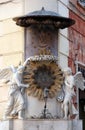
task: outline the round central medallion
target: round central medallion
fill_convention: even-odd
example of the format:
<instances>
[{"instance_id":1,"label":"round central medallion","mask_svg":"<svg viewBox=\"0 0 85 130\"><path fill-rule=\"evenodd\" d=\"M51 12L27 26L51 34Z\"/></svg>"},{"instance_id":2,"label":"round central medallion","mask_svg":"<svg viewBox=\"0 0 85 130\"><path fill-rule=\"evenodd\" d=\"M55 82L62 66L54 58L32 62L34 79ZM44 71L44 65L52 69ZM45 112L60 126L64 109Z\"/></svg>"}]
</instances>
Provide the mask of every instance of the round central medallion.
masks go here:
<instances>
[{"instance_id":1,"label":"round central medallion","mask_svg":"<svg viewBox=\"0 0 85 130\"><path fill-rule=\"evenodd\" d=\"M61 69L57 63L56 57L52 55L36 55L38 56L34 56L30 57L23 74L23 82L30 85L29 86L27 89L27 92L30 97L30 95L36 97L40 100L43 100L44 98L44 90L45 88L49 89L48 97L51 98L55 97L60 90L62 86L63 82L63 74L61 70Z\"/></svg>"},{"instance_id":2,"label":"round central medallion","mask_svg":"<svg viewBox=\"0 0 85 130\"><path fill-rule=\"evenodd\" d=\"M43 88L50 88L51 86L51 85L55 84L55 78L57 78L53 75L54 73L55 72L51 69L50 65L49 67L44 64L41 66L40 66L35 70L34 71L33 80L34 78L34 83L37 84L38 89L39 88L45 89Z\"/></svg>"}]
</instances>

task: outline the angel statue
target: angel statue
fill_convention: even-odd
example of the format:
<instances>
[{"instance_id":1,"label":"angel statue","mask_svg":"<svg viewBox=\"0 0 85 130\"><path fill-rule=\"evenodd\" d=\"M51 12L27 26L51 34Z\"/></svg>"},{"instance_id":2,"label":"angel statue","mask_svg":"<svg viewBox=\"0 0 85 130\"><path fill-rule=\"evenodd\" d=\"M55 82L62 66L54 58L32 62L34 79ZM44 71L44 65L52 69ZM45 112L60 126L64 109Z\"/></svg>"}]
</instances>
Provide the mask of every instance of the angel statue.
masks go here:
<instances>
[{"instance_id":1,"label":"angel statue","mask_svg":"<svg viewBox=\"0 0 85 130\"><path fill-rule=\"evenodd\" d=\"M13 65L7 68L1 70L0 73L0 83L2 86L2 83L8 84L7 83L10 85L8 96L9 94L8 99L7 106L5 110L5 112L3 118L4 119L9 119L10 117L12 118L17 115L18 115L18 119L22 119L24 118L23 113L24 108L25 110L25 103L23 95L22 90L29 87L29 84L23 84L22 81L22 77L25 66L27 64L28 60L26 60L23 65L18 66L18 68L14 67Z\"/></svg>"},{"instance_id":2,"label":"angel statue","mask_svg":"<svg viewBox=\"0 0 85 130\"><path fill-rule=\"evenodd\" d=\"M63 73L64 71L64 77L65 77L63 89L65 96L64 95L64 100L62 104L62 108L64 112L64 119L68 119L68 115L70 115L70 116L74 114L78 114L78 112L76 108L75 108L73 103L72 102L73 97L76 95L74 90L74 86L77 86L75 87L82 89L80 90L84 90L85 88L83 80L84 80L81 72L78 72L74 75L72 75L72 71L71 68L67 67L69 68L64 69Z\"/></svg>"}]
</instances>

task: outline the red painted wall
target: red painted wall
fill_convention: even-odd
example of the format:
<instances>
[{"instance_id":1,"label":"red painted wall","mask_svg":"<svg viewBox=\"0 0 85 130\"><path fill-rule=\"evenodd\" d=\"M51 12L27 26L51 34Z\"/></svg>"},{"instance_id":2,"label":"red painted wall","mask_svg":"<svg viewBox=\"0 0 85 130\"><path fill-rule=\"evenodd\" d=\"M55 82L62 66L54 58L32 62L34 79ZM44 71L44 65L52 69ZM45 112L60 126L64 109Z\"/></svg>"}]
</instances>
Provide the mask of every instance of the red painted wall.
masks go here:
<instances>
[{"instance_id":1,"label":"red painted wall","mask_svg":"<svg viewBox=\"0 0 85 130\"><path fill-rule=\"evenodd\" d=\"M75 74L75 60L77 60L82 63L85 64L85 9L81 6L79 5L77 0L70 0L69 3L69 17L75 20L76 21L75 25L71 26L69 29L69 49L70 47L69 51L69 55L68 62L69 68L70 66Z\"/></svg>"}]
</instances>

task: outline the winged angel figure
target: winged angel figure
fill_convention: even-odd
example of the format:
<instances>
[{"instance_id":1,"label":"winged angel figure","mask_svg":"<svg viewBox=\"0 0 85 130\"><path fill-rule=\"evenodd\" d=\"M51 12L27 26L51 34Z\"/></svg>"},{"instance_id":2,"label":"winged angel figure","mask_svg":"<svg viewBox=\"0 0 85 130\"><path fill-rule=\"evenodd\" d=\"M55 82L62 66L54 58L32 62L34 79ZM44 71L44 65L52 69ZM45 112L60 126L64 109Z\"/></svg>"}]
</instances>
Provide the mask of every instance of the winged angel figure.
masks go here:
<instances>
[{"instance_id":1,"label":"winged angel figure","mask_svg":"<svg viewBox=\"0 0 85 130\"><path fill-rule=\"evenodd\" d=\"M70 116L74 114L78 114L78 112L76 108L74 106L72 102L72 100L75 95L74 86L75 86L80 89L83 90L85 89L84 83L84 79L81 72L78 72L74 75L72 75L72 73L71 68L66 68L65 70L64 68L64 72L63 70L65 79L64 81L63 90L65 95L64 98L62 105L62 108L64 112L64 119L68 119L68 113Z\"/></svg>"},{"instance_id":2,"label":"winged angel figure","mask_svg":"<svg viewBox=\"0 0 85 130\"><path fill-rule=\"evenodd\" d=\"M30 86L27 84L23 84L22 81L22 77L25 66L27 62L27 60L26 60L23 65L19 66L17 67L19 68L14 67L13 65L7 68L5 68L1 70L0 71L0 87L4 85L5 84L6 84L10 85L8 95L9 95L8 97L8 101L7 106L5 110L5 112L3 118L3 119L7 119L11 117L12 118L16 115L18 114L18 119L23 119L24 115L23 117L23 111L25 108L25 104L23 94L22 92L24 91L21 91L28 87Z\"/></svg>"}]
</instances>

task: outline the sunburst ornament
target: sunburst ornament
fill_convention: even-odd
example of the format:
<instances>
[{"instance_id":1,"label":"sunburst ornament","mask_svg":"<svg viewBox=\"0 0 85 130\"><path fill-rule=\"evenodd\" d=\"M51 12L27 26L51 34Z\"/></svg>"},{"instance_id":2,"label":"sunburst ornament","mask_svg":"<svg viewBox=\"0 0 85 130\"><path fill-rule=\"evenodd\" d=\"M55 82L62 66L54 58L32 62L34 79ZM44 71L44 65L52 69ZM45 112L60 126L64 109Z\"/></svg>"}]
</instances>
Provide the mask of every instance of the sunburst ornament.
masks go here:
<instances>
[{"instance_id":1,"label":"sunburst ornament","mask_svg":"<svg viewBox=\"0 0 85 130\"><path fill-rule=\"evenodd\" d=\"M49 92L48 97L51 98L52 98L56 96L58 91L60 90L63 83L63 75L61 69L57 63L57 60L55 56L51 55L35 55L37 56L33 56L29 58L28 64L27 64L25 69L24 71L23 78L23 82L25 83L29 83L30 87L28 88L27 89L28 96L29 95L36 97L40 100L43 100L44 98L44 90L45 88L49 89Z\"/></svg>"}]
</instances>

